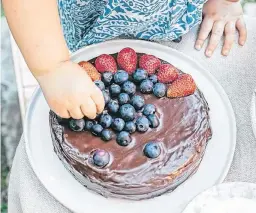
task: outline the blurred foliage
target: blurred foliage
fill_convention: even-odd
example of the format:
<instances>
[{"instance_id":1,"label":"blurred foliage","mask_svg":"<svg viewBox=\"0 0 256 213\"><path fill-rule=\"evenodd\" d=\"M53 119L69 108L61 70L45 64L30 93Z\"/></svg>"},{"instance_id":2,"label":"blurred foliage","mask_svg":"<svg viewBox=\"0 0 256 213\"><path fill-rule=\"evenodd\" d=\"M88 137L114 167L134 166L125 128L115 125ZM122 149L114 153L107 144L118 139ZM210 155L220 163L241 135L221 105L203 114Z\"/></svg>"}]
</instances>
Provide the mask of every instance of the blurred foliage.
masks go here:
<instances>
[{"instance_id":1,"label":"blurred foliage","mask_svg":"<svg viewBox=\"0 0 256 213\"><path fill-rule=\"evenodd\" d=\"M4 9L3 11L2 3L1 5L1 17L4 16Z\"/></svg>"},{"instance_id":2,"label":"blurred foliage","mask_svg":"<svg viewBox=\"0 0 256 213\"><path fill-rule=\"evenodd\" d=\"M7 205L8 204L3 204L1 207L1 213L7 213L7 208L8 210Z\"/></svg>"},{"instance_id":3,"label":"blurred foliage","mask_svg":"<svg viewBox=\"0 0 256 213\"><path fill-rule=\"evenodd\" d=\"M243 4L251 2L256 2L256 0L243 0L242 2Z\"/></svg>"},{"instance_id":4,"label":"blurred foliage","mask_svg":"<svg viewBox=\"0 0 256 213\"><path fill-rule=\"evenodd\" d=\"M8 182L7 184L8 180L9 168L7 164L6 155L7 154L3 151L5 150L3 146L3 144L1 144L1 213L7 213L7 208L8 208L7 204L8 200L7 196ZM1 141L3 141L2 138L1 136Z\"/></svg>"},{"instance_id":5,"label":"blurred foliage","mask_svg":"<svg viewBox=\"0 0 256 213\"><path fill-rule=\"evenodd\" d=\"M256 3L256 0L242 0L242 4L243 6L247 3Z\"/></svg>"}]
</instances>

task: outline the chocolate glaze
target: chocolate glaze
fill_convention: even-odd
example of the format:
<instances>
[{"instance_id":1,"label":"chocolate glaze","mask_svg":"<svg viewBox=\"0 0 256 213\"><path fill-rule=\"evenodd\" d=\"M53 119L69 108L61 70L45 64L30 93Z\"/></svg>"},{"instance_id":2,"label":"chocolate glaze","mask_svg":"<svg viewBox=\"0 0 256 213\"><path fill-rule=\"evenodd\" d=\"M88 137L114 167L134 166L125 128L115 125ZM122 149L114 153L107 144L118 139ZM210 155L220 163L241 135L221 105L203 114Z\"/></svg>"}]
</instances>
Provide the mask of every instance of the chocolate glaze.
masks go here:
<instances>
[{"instance_id":1,"label":"chocolate glaze","mask_svg":"<svg viewBox=\"0 0 256 213\"><path fill-rule=\"evenodd\" d=\"M209 111L208 105L201 92L198 89L194 94L187 97L174 99L164 98L159 99L151 95L143 95L147 103L153 103L156 107L158 116L160 119L160 126L155 129L150 129L145 133L137 133L132 134L133 141L129 146L125 147L119 146L114 139L108 142L105 142L88 132L73 132L66 127L59 124L56 115L50 111L50 122L54 148L56 153L69 171L86 187L106 197L112 197L138 200L151 198L173 190L196 171L202 159L208 141L212 135L210 124ZM105 168L101 169L94 166L91 162L91 154L94 150L99 148L108 151L111 156L110 162ZM158 141L161 145L161 153L159 157L155 159L150 159L143 155L143 148L148 141Z\"/></svg>"}]
</instances>

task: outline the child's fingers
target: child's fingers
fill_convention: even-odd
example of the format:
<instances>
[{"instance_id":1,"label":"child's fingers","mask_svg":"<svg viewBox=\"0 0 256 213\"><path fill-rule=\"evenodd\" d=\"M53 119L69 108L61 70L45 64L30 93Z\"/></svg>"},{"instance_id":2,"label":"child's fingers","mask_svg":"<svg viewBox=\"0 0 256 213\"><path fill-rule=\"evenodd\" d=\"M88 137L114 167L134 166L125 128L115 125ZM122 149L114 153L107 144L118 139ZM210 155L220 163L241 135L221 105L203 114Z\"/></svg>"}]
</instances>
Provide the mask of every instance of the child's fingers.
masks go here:
<instances>
[{"instance_id":1,"label":"child's fingers","mask_svg":"<svg viewBox=\"0 0 256 213\"><path fill-rule=\"evenodd\" d=\"M230 50L231 49L234 42L235 30L235 22L228 22L225 27L225 36L224 45L222 50L222 54L225 56L227 56L229 54Z\"/></svg>"},{"instance_id":2,"label":"child's fingers","mask_svg":"<svg viewBox=\"0 0 256 213\"><path fill-rule=\"evenodd\" d=\"M203 45L209 34L210 33L213 26L214 21L212 20L214 19L209 18L206 16L203 20L202 24L201 25L199 33L195 46L196 49L199 50L201 49Z\"/></svg>"},{"instance_id":3,"label":"child's fingers","mask_svg":"<svg viewBox=\"0 0 256 213\"><path fill-rule=\"evenodd\" d=\"M76 107L70 110L69 111L70 114L72 118L76 119L80 119L84 117L84 115L80 108L78 107Z\"/></svg>"},{"instance_id":4,"label":"child's fingers","mask_svg":"<svg viewBox=\"0 0 256 213\"><path fill-rule=\"evenodd\" d=\"M62 118L69 118L71 117L64 103L63 105L61 102L55 101L55 99L50 99L46 98L49 105L52 111L53 111L59 116Z\"/></svg>"},{"instance_id":5,"label":"child's fingers","mask_svg":"<svg viewBox=\"0 0 256 213\"><path fill-rule=\"evenodd\" d=\"M63 109L56 111L57 113L56 114L62 118L70 118L71 117L68 111L69 110Z\"/></svg>"},{"instance_id":6,"label":"child's fingers","mask_svg":"<svg viewBox=\"0 0 256 213\"><path fill-rule=\"evenodd\" d=\"M81 107L80 105L81 110L85 116L91 119L94 119L96 116L96 107L94 101L89 97L82 103Z\"/></svg>"},{"instance_id":7,"label":"child's fingers","mask_svg":"<svg viewBox=\"0 0 256 213\"><path fill-rule=\"evenodd\" d=\"M101 91L99 88L95 86L95 90L92 94L91 97L95 104L96 105L97 113L100 113L104 110L105 104L102 92Z\"/></svg>"},{"instance_id":8,"label":"child's fingers","mask_svg":"<svg viewBox=\"0 0 256 213\"><path fill-rule=\"evenodd\" d=\"M242 47L245 43L247 38L247 32L246 25L243 18L241 16L241 19L240 17L236 23L236 27L239 33L239 43Z\"/></svg>"},{"instance_id":9,"label":"child's fingers","mask_svg":"<svg viewBox=\"0 0 256 213\"><path fill-rule=\"evenodd\" d=\"M205 53L207 57L211 57L218 44L220 41L223 34L224 28L224 22L220 21L218 21L214 23L210 39L208 46Z\"/></svg>"}]
</instances>

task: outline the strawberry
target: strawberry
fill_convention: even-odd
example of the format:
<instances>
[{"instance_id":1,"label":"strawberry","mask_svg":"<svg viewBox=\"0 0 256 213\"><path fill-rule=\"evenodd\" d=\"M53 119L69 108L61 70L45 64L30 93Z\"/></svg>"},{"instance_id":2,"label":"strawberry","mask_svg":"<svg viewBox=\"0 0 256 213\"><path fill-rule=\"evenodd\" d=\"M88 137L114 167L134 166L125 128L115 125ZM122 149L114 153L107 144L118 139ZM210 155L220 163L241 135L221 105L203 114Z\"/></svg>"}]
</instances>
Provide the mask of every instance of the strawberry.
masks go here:
<instances>
[{"instance_id":1,"label":"strawberry","mask_svg":"<svg viewBox=\"0 0 256 213\"><path fill-rule=\"evenodd\" d=\"M139 63L139 67L142 69L146 70L150 75L155 73L156 71L159 67L161 63L161 61L156 57L152 55L149 55L145 54L140 57Z\"/></svg>"},{"instance_id":2,"label":"strawberry","mask_svg":"<svg viewBox=\"0 0 256 213\"><path fill-rule=\"evenodd\" d=\"M171 98L184 97L190 95L194 93L196 89L196 85L191 75L187 74L183 74L179 76L178 79L173 82L169 87L167 91L167 97Z\"/></svg>"},{"instance_id":3,"label":"strawberry","mask_svg":"<svg viewBox=\"0 0 256 213\"><path fill-rule=\"evenodd\" d=\"M124 70L129 74L131 74L136 70L137 62L137 55L135 51L131 48L127 48L129 47L122 49L118 54L117 58L117 62L120 68Z\"/></svg>"},{"instance_id":4,"label":"strawberry","mask_svg":"<svg viewBox=\"0 0 256 213\"><path fill-rule=\"evenodd\" d=\"M95 61L95 66L97 70L101 73L108 71L109 72L115 73L117 70L117 65L115 60L111 55L105 54L101 54L103 55L98 56L96 60Z\"/></svg>"},{"instance_id":5,"label":"strawberry","mask_svg":"<svg viewBox=\"0 0 256 213\"><path fill-rule=\"evenodd\" d=\"M157 75L159 82L164 83L171 83L175 80L177 79L179 74L178 71L173 65L169 64L161 64L158 71Z\"/></svg>"},{"instance_id":6,"label":"strawberry","mask_svg":"<svg viewBox=\"0 0 256 213\"><path fill-rule=\"evenodd\" d=\"M87 73L93 81L98 80L102 79L101 78L101 75L96 69L90 62L82 61L78 63Z\"/></svg>"}]
</instances>

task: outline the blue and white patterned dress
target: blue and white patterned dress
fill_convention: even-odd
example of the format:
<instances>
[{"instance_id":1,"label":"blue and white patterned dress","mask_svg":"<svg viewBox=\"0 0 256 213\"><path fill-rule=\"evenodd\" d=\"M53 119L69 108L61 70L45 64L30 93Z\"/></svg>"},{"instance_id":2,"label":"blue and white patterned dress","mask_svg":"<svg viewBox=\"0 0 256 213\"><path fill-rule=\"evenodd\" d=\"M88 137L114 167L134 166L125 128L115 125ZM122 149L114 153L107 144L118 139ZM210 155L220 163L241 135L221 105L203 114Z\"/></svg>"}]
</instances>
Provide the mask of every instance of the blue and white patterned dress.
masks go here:
<instances>
[{"instance_id":1,"label":"blue and white patterned dress","mask_svg":"<svg viewBox=\"0 0 256 213\"><path fill-rule=\"evenodd\" d=\"M83 46L108 40L120 36L125 36L134 37L139 39L159 41L160 40L173 40L188 32L191 28L197 25L201 22L203 5L207 0L58 0L59 6L59 10L65 38L71 51L75 51Z\"/></svg>"}]
</instances>

